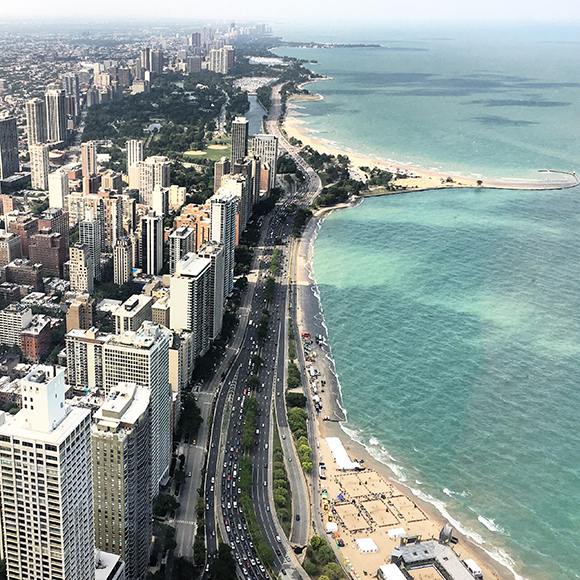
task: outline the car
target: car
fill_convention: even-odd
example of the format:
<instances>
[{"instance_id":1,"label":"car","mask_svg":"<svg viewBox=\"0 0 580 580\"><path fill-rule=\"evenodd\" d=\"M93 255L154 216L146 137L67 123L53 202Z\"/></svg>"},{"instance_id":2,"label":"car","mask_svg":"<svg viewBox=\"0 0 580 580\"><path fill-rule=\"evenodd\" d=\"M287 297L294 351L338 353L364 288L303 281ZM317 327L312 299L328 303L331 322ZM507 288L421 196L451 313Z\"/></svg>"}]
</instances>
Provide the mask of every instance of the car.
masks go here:
<instances>
[{"instance_id":1,"label":"car","mask_svg":"<svg viewBox=\"0 0 580 580\"><path fill-rule=\"evenodd\" d=\"M286 555L286 559L289 563L290 562L290 558L289 555Z\"/></svg>"},{"instance_id":2,"label":"car","mask_svg":"<svg viewBox=\"0 0 580 580\"><path fill-rule=\"evenodd\" d=\"M300 515L298 514L296 514L296 521L300 521Z\"/></svg>"},{"instance_id":3,"label":"car","mask_svg":"<svg viewBox=\"0 0 580 580\"><path fill-rule=\"evenodd\" d=\"M191 479L192 475L192 472L190 472L192 471L188 472L188 477L190 477Z\"/></svg>"},{"instance_id":4,"label":"car","mask_svg":"<svg viewBox=\"0 0 580 580\"><path fill-rule=\"evenodd\" d=\"M231 531L231 529L229 525L227 527L226 525L226 530L229 534Z\"/></svg>"},{"instance_id":5,"label":"car","mask_svg":"<svg viewBox=\"0 0 580 580\"><path fill-rule=\"evenodd\" d=\"M264 481L264 486L267 486L267 481Z\"/></svg>"},{"instance_id":6,"label":"car","mask_svg":"<svg viewBox=\"0 0 580 580\"><path fill-rule=\"evenodd\" d=\"M276 536L276 541L280 543L281 543L281 539L279 535Z\"/></svg>"},{"instance_id":7,"label":"car","mask_svg":"<svg viewBox=\"0 0 580 580\"><path fill-rule=\"evenodd\" d=\"M266 506L266 511L270 512L270 507L268 506Z\"/></svg>"}]
</instances>

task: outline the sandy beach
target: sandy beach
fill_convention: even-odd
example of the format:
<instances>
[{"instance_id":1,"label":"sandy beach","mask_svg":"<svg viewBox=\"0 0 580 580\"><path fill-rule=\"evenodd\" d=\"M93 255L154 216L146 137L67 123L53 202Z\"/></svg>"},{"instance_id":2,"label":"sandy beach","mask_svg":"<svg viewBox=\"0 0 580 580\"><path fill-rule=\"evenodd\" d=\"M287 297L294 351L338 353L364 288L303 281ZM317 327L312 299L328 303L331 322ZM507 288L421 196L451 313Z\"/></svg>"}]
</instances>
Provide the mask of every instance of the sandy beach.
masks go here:
<instances>
[{"instance_id":1,"label":"sandy beach","mask_svg":"<svg viewBox=\"0 0 580 580\"><path fill-rule=\"evenodd\" d=\"M434 506L420 500L405 487L394 480L395 476L387 466L373 458L364 447L350 438L341 427L340 422L347 419L343 409L339 382L335 369L311 264L314 241L325 214L311 219L296 249L295 285L296 289L297 337L306 332L312 336L312 343L304 354L312 360L305 362L320 372L317 382L322 408L315 423L318 446L314 450L327 467L327 479L319 481L319 494L313 494L314 508L326 527L329 518L338 525L336 541L328 536L339 557L355 578L375 575L379 566L390 561L391 552L401 540L389 537L389 531L404 528L406 534L421 534L424 540L433 537L438 538L440 531L447 522ZM459 541L453 548L460 559L472 558L481 566L485 579L512 580L513 574L455 529L453 534ZM338 471L325 437L339 437L351 460L363 461L366 469L360 473ZM441 577L433 567L410 572L414 580L434 580ZM371 537L379 549L377 553L360 553L355 540ZM318 346L314 340L318 333L324 340ZM327 505L322 498L323 490L328 495ZM339 537L344 543L343 548L336 545ZM299 338L296 348L304 348ZM321 391L321 378L327 382Z\"/></svg>"},{"instance_id":2,"label":"sandy beach","mask_svg":"<svg viewBox=\"0 0 580 580\"><path fill-rule=\"evenodd\" d=\"M290 98L287 113L284 119L283 128L289 138L294 137L303 143L322 153L334 155L345 155L349 157L353 168L368 167L375 167L395 173L408 171L413 177L399 176L392 183L398 191L390 192L395 193L406 191L420 191L434 189L463 188L475 188L479 187L497 189L538 190L560 189L574 187L579 183L576 175L563 172L556 172L538 173L538 180L526 180L506 178L500 179L492 179L484 177L475 177L459 176L454 173L440 173L428 171L392 161L388 161L363 155L338 148L325 140L317 137L315 132L308 128L307 118L301 114L297 104L301 102L323 100L322 96L315 93L310 93L303 95L295 95ZM450 176L453 181L447 181Z\"/></svg>"}]
</instances>

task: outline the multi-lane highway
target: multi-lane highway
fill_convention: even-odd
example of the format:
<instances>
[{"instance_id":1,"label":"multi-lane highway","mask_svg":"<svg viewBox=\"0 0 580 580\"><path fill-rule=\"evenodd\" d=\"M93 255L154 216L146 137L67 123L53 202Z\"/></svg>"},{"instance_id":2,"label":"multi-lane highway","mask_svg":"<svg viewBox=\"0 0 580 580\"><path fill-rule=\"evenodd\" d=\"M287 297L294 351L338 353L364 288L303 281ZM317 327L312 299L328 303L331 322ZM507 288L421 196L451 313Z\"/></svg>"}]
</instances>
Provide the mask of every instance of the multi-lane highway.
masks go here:
<instances>
[{"instance_id":1,"label":"multi-lane highway","mask_svg":"<svg viewBox=\"0 0 580 580\"><path fill-rule=\"evenodd\" d=\"M241 573L250 578L265 579L268 575L262 563L258 560L239 501L239 460L243 453L241 442L244 421L243 406L246 397L254 396L258 403L255 443L250 452L253 464L251 493L258 522L264 539L274 550L273 570L294 579L307 578L297 561L275 515L271 477L273 425L277 421L293 498L292 544L302 546L307 542L310 522L310 502L307 483L298 460L286 419L285 394L287 347L288 282L292 224L286 221L287 204L308 205L321 188L319 177L298 155L298 150L290 145L280 132L275 121L280 109L279 87L274 87L272 109L267 125L269 131L279 137L280 151L287 151L305 175L304 183L294 195L282 198L264 222L261 239L255 250L248 286L242 300L238 330L220 370L197 399L206 420L195 445L187 445L181 450L186 457L185 470L193 475L182 487L180 498L181 505L176 515L178 553L189 558L192 552L195 506L205 452L208 448L206 479L204 484L207 552L210 559L217 549L220 540L231 545ZM279 247L280 258L273 298L268 302L265 296L265 286L274 247ZM257 328L265 308L269 313L268 332L263 347L259 348ZM253 358L260 355L264 363L258 369L259 385L252 394L247 383L253 374Z\"/></svg>"}]
</instances>

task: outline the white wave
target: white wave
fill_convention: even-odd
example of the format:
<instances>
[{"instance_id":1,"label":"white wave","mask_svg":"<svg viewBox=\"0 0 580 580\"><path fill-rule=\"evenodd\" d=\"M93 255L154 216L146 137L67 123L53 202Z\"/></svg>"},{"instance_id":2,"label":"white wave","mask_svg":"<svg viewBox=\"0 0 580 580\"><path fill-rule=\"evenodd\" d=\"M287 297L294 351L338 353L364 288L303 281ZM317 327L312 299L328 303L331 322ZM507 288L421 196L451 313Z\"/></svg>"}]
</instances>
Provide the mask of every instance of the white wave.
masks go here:
<instances>
[{"instance_id":1,"label":"white wave","mask_svg":"<svg viewBox=\"0 0 580 580\"><path fill-rule=\"evenodd\" d=\"M380 445L380 444L379 440L374 437L371 436L369 440L369 444L374 445Z\"/></svg>"},{"instance_id":2,"label":"white wave","mask_svg":"<svg viewBox=\"0 0 580 580\"><path fill-rule=\"evenodd\" d=\"M498 525L491 519L486 518L480 515L478 515L478 521L483 524L486 528L493 532L498 532L505 533L504 529L502 528Z\"/></svg>"},{"instance_id":3,"label":"white wave","mask_svg":"<svg viewBox=\"0 0 580 580\"><path fill-rule=\"evenodd\" d=\"M443 494L444 493L450 497L453 497L454 495L454 493L450 490L448 488L444 488L443 490Z\"/></svg>"}]
</instances>

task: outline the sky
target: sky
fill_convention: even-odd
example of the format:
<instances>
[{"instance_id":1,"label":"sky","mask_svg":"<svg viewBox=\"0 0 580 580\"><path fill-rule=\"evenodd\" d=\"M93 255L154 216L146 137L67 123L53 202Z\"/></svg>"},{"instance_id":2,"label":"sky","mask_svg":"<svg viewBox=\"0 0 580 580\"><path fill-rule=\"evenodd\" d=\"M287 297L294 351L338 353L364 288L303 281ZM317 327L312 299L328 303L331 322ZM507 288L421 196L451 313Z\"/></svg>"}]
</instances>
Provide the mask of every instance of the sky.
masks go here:
<instances>
[{"instance_id":1,"label":"sky","mask_svg":"<svg viewBox=\"0 0 580 580\"><path fill-rule=\"evenodd\" d=\"M71 18L98 17L104 20L118 17L171 18L202 20L262 21L270 23L312 21L322 24L326 22L390 24L417 20L435 22L465 21L476 22L555 22L580 23L580 0L344 0L170 0L163 2L156 0L99 0L88 2L77 0L28 0L24 2L12 2L8 0L0 0L0 19Z\"/></svg>"}]
</instances>

